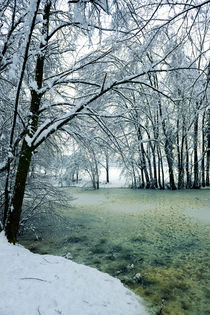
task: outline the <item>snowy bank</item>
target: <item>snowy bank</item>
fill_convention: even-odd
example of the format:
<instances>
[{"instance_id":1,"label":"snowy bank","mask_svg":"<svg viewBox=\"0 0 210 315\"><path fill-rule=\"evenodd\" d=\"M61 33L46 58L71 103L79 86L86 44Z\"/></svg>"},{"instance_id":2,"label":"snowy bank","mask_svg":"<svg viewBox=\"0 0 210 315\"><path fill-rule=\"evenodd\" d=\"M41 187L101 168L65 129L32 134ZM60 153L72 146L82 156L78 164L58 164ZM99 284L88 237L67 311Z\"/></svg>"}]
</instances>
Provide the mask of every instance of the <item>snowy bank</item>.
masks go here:
<instances>
[{"instance_id":1,"label":"snowy bank","mask_svg":"<svg viewBox=\"0 0 210 315\"><path fill-rule=\"evenodd\" d=\"M49 255L42 255L34 254L19 245L13 245L8 243L3 233L0 234L0 315L39 315L52 315L56 314L71 315L146 315L147 313L141 299L123 286L119 280L112 277L93 268L78 264L61 257Z\"/></svg>"}]
</instances>

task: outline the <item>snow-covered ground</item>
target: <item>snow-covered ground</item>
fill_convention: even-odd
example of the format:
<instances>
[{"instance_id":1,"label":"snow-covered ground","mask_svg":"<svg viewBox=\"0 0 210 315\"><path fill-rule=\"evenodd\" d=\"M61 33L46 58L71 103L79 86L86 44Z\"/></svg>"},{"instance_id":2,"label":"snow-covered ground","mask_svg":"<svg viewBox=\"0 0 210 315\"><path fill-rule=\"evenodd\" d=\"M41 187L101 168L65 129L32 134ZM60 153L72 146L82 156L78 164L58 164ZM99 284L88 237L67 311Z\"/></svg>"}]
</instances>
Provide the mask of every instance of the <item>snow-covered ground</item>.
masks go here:
<instances>
[{"instance_id":1,"label":"snow-covered ground","mask_svg":"<svg viewBox=\"0 0 210 315\"><path fill-rule=\"evenodd\" d=\"M107 188L125 187L128 187L129 183L126 179L125 176L121 175L121 169L118 167L110 167L110 183L106 183L106 173L104 168L101 168L100 178L101 184L100 182L100 187Z\"/></svg>"},{"instance_id":2,"label":"snow-covered ground","mask_svg":"<svg viewBox=\"0 0 210 315\"><path fill-rule=\"evenodd\" d=\"M33 254L22 246L9 244L2 231L0 238L0 315L52 315L56 314L69 315L146 315L147 312L140 298L124 287L120 281L110 276L95 269L79 264L58 256Z\"/></svg>"}]
</instances>

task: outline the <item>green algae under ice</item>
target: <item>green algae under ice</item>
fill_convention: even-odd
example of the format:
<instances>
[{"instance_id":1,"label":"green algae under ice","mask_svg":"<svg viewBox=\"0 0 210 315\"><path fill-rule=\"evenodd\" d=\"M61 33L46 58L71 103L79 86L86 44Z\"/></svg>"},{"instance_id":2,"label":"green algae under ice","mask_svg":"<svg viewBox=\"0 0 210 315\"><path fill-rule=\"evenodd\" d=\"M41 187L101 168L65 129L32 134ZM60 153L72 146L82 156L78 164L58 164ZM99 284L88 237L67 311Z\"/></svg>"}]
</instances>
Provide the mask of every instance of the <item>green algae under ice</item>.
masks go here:
<instances>
[{"instance_id":1,"label":"green algae under ice","mask_svg":"<svg viewBox=\"0 0 210 315\"><path fill-rule=\"evenodd\" d=\"M102 189L98 191L87 191L75 189L66 189L66 193L73 195L74 199L69 207L57 210L64 218L64 223L51 222L49 218L43 218L38 229L41 239L34 239L34 234L27 232L20 238L20 243L35 252L52 254L65 256L77 262L91 266L108 273L118 278L135 292L144 298L148 304L151 314L190 315L206 315L210 313L210 190L165 191L118 189Z\"/></svg>"}]
</instances>

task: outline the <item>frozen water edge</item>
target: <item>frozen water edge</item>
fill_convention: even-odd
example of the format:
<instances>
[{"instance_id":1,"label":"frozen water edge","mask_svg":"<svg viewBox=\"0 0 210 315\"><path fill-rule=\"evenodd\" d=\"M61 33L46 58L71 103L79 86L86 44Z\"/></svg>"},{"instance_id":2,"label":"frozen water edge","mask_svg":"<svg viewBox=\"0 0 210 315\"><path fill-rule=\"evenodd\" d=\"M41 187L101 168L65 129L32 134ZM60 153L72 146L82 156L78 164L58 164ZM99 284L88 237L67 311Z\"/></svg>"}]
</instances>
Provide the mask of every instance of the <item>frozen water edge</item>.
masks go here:
<instances>
[{"instance_id":1,"label":"frozen water edge","mask_svg":"<svg viewBox=\"0 0 210 315\"><path fill-rule=\"evenodd\" d=\"M209 191L203 189L199 190L164 191L154 190L110 189L89 190L77 188L65 188L65 193L74 197L70 208L58 209L65 217L68 227L53 225L46 228L46 223L42 226L40 241L33 241L33 236L26 235L27 242L22 242L33 251L45 254L47 253L64 256L69 252L75 261L99 269L121 280L150 302L154 311L159 312L161 297L165 296L167 287L167 301L165 306L167 310L173 310L174 314L184 313L183 302L188 309L188 314L194 315L201 314L210 314L208 294L209 282L209 248L210 242L209 226L200 224L194 218L184 213L188 209L192 211L199 211L208 207L209 203ZM138 273L143 274L150 283L144 287L137 285L133 275ZM134 269L130 268L133 263Z\"/></svg>"},{"instance_id":2,"label":"frozen water edge","mask_svg":"<svg viewBox=\"0 0 210 315\"><path fill-rule=\"evenodd\" d=\"M1 282L0 291L0 314L9 315L29 315L41 314L48 315L58 314L69 315L106 315L110 314L115 315L144 315L148 314L141 299L129 290L124 287L120 281L110 276L95 269L79 264L58 256L34 254L19 245L12 245L8 243L3 233L0 233L0 258L1 262L0 275Z\"/></svg>"},{"instance_id":3,"label":"frozen water edge","mask_svg":"<svg viewBox=\"0 0 210 315\"><path fill-rule=\"evenodd\" d=\"M187 209L185 212L185 214L195 219L201 223L206 225L210 225L210 205L207 209L207 207L202 209Z\"/></svg>"}]
</instances>

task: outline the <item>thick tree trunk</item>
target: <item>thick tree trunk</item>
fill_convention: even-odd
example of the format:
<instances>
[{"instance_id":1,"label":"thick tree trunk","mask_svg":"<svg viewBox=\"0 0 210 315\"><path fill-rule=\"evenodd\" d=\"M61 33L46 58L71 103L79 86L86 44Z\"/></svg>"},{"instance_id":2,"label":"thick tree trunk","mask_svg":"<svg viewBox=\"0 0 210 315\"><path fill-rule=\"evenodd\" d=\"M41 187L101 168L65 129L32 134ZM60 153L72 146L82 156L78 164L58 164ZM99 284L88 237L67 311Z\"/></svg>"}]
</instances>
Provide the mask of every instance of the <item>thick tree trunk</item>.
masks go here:
<instances>
[{"instance_id":1,"label":"thick tree trunk","mask_svg":"<svg viewBox=\"0 0 210 315\"><path fill-rule=\"evenodd\" d=\"M17 169L14 190L11 205L6 222L5 232L9 242L14 243L16 242L16 238L18 231L21 214L24 195L26 184L27 177L29 170L32 156L33 148L29 147L26 141L24 139L23 142L20 153L20 156ZM34 90L32 90L31 95L31 101L30 112L32 113L31 118L31 122L30 129L27 130L27 133L31 135L36 132L38 125L39 111L41 100L41 95ZM35 80L37 84L38 89L42 88L45 55L44 54L37 56L37 60L35 72ZM47 39L48 33L51 2L47 0L44 10L42 35ZM40 50L44 50L45 44L41 42L40 46Z\"/></svg>"},{"instance_id":2,"label":"thick tree trunk","mask_svg":"<svg viewBox=\"0 0 210 315\"><path fill-rule=\"evenodd\" d=\"M33 15L32 21L28 35L24 53L23 61L20 73L20 78L19 76L16 91L14 108L14 112L11 131L10 136L10 150L12 150L13 143L14 139L16 125L17 121L18 113L19 97L20 99L21 89L22 85L28 57L30 46L32 34L35 26L36 18L38 10L40 4L40 0L37 0L36 7L36 8ZM4 229L6 224L9 212L9 207L11 206L10 193L11 195L10 187L11 167L11 163L9 155L8 156L8 162L6 178L4 191L5 195L4 214L3 219L3 223ZM11 28L7 38L8 42L12 34L14 27L15 22L16 6L16 0L14 3L14 8L12 18ZM4 47L2 51L2 55L3 57L5 53L9 46L7 42L6 41ZM0 63L2 59L0 56Z\"/></svg>"},{"instance_id":3,"label":"thick tree trunk","mask_svg":"<svg viewBox=\"0 0 210 315\"><path fill-rule=\"evenodd\" d=\"M32 150L30 149L24 139L20 155L16 177L14 191L11 206L6 224L5 230L8 241L14 244L15 244L16 240L16 236L18 232L23 200L25 189L27 177L29 170L30 165L32 156Z\"/></svg>"},{"instance_id":4,"label":"thick tree trunk","mask_svg":"<svg viewBox=\"0 0 210 315\"><path fill-rule=\"evenodd\" d=\"M8 163L7 170L5 185L4 192L5 199L4 202L4 209L3 222L3 226L4 228L6 223L8 212L9 212L10 198L9 199L10 193L9 186L10 170L10 163Z\"/></svg>"}]
</instances>

